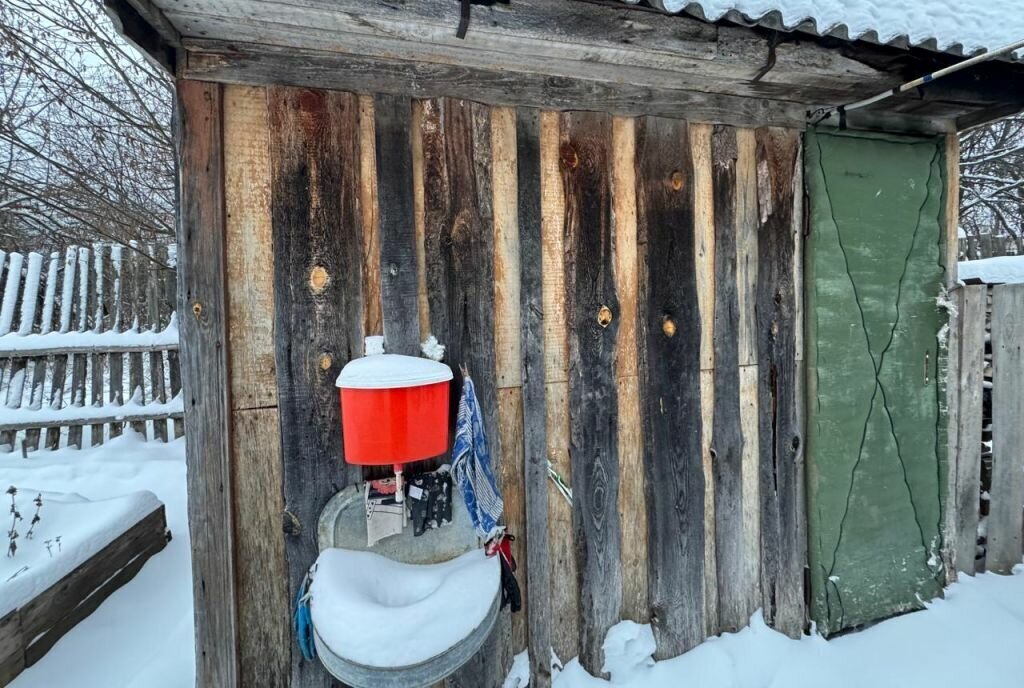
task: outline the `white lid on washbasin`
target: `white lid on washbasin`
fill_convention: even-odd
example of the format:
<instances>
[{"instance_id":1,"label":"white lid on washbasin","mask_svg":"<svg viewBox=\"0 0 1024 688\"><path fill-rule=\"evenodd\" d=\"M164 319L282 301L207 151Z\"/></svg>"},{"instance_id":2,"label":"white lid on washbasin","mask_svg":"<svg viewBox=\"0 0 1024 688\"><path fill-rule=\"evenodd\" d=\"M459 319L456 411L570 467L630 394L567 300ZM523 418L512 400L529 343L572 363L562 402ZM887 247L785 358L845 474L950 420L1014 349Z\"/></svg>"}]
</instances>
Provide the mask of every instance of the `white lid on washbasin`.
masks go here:
<instances>
[{"instance_id":1,"label":"white lid on washbasin","mask_svg":"<svg viewBox=\"0 0 1024 688\"><path fill-rule=\"evenodd\" d=\"M352 360L343 368L336 381L336 387L351 389L389 389L422 386L451 380L453 376L452 369L443 363L423 358L393 354L378 354Z\"/></svg>"}]
</instances>

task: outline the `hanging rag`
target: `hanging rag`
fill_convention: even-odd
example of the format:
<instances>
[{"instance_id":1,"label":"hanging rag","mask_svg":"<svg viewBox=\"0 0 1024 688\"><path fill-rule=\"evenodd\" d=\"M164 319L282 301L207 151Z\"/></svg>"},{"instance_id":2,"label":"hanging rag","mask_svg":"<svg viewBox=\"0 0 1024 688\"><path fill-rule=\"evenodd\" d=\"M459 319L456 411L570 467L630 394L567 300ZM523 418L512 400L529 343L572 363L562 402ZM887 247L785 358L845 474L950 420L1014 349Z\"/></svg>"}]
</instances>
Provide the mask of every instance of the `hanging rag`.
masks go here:
<instances>
[{"instance_id":1,"label":"hanging rag","mask_svg":"<svg viewBox=\"0 0 1024 688\"><path fill-rule=\"evenodd\" d=\"M293 624L298 644L304 658L310 661L316 658L317 654L313 637L313 627L311 615L309 586L311 581L310 572L307 573L297 592L293 620Z\"/></svg>"},{"instance_id":2,"label":"hanging rag","mask_svg":"<svg viewBox=\"0 0 1024 688\"><path fill-rule=\"evenodd\" d=\"M458 413L453 451L452 476L463 492L464 500L472 522L478 533L486 540L492 539L501 529L498 524L503 511L503 502L493 473L482 415L472 379L465 375Z\"/></svg>"}]
</instances>

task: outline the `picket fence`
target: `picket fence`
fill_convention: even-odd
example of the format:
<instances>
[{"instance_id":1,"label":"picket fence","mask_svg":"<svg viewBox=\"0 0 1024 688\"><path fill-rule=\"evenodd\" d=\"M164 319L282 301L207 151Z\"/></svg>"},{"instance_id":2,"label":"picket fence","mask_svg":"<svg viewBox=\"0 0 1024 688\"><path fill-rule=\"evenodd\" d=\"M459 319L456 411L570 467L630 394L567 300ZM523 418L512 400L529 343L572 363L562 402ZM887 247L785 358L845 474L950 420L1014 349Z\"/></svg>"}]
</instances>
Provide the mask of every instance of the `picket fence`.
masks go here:
<instances>
[{"instance_id":1,"label":"picket fence","mask_svg":"<svg viewBox=\"0 0 1024 688\"><path fill-rule=\"evenodd\" d=\"M184 433L175 302L174 250L161 246L116 246L97 244L90 247L73 246L49 256L0 252L0 439L0 449L19 450L26 456L43 445L48 448L94 446L121 434L126 423L143 436L165 441Z\"/></svg>"}]
</instances>

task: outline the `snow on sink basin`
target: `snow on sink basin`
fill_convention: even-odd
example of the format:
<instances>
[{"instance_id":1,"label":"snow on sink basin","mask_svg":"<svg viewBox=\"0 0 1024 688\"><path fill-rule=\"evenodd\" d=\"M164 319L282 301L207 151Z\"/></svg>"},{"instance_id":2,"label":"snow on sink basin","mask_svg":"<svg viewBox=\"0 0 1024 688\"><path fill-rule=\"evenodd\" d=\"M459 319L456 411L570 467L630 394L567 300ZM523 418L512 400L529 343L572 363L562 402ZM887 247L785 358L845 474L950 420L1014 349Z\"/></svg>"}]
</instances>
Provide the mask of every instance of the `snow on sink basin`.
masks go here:
<instances>
[{"instance_id":1,"label":"snow on sink basin","mask_svg":"<svg viewBox=\"0 0 1024 688\"><path fill-rule=\"evenodd\" d=\"M15 502L22 518L15 526L19 534L15 556L0 556L0 617L24 605L59 581L162 504L152 492L141 491L110 499L91 501L75 493L58 493L18 487ZM33 501L41 494L42 506L39 512L40 519L30 540L27 536L36 507ZM3 512L8 512L11 504L11 495L2 493ZM7 520L5 530L11 525Z\"/></svg>"},{"instance_id":2,"label":"snow on sink basin","mask_svg":"<svg viewBox=\"0 0 1024 688\"><path fill-rule=\"evenodd\" d=\"M479 548L441 564L421 565L400 563L374 553L331 548L321 551L311 586L311 606L313 625L323 642L341 658L367 667L398 668L419 664L440 655L466 639L484 623L499 592L500 564L496 557L487 558Z\"/></svg>"}]
</instances>

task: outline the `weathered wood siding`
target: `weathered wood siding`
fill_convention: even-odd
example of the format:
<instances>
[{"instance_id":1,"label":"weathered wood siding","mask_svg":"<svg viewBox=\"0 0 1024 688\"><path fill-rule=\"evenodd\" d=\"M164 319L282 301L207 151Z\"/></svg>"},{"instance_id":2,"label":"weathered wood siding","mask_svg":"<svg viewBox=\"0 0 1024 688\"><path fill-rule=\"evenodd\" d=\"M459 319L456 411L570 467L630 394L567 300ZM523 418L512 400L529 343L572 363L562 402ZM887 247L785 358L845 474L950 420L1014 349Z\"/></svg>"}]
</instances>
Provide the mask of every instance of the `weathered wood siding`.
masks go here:
<instances>
[{"instance_id":1,"label":"weathered wood siding","mask_svg":"<svg viewBox=\"0 0 1024 688\"><path fill-rule=\"evenodd\" d=\"M801 195L793 183L800 151L797 132L694 124L680 120L499 108L448 98L420 100L290 88L232 89L225 99L229 320L236 552L278 572L280 586L258 581L253 563L237 563L239 620L238 635L244 680L257 656L268 656L270 685L328 686L326 673L294 651L267 648L288 634L289 600L316 554L315 519L330 495L361 474L344 465L334 377L348 359L362 354L362 336L383 333L392 352L417 353L419 340L431 333L447 348L445 363L467 366L476 384L505 498L526 608L522 619L503 619L482 653L449 684L499 687L514 654L528 646L539 656L549 644L564 661L578 655L588 670L600 674L604 633L622 617L655 624L660 656L677 654L719 630L738 628L767 600L781 627L792 634L803 626L803 549L794 541L802 526L796 497L803 435L796 416L799 229ZM548 461L575 492L571 506L548 479ZM534 665L538 686L547 682L546 656Z\"/></svg>"}]
</instances>

